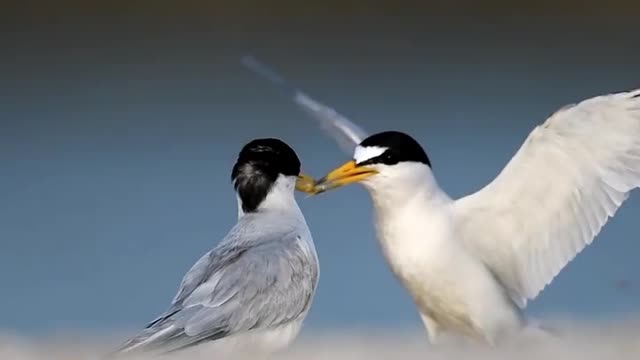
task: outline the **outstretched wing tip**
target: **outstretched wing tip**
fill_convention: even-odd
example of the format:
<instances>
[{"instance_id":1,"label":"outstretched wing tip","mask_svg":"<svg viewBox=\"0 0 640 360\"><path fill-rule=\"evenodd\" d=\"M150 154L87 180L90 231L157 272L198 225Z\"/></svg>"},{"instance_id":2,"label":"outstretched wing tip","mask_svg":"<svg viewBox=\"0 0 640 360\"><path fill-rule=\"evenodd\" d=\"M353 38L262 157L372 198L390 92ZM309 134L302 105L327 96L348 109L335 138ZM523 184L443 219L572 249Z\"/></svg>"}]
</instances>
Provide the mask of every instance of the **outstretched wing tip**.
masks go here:
<instances>
[{"instance_id":1,"label":"outstretched wing tip","mask_svg":"<svg viewBox=\"0 0 640 360\"><path fill-rule=\"evenodd\" d=\"M242 65L245 65L248 69L277 87L293 100L296 105L316 120L321 129L331 136L341 149L350 154L354 151L355 147L366 137L366 133L357 125L346 117L342 115L332 108L321 103L310 96L298 88L292 85L279 73L257 59L251 55L246 55L241 58Z\"/></svg>"},{"instance_id":2,"label":"outstretched wing tip","mask_svg":"<svg viewBox=\"0 0 640 360\"><path fill-rule=\"evenodd\" d=\"M489 266L498 273L502 283L515 293L530 299L536 298L578 254L594 241L602 228L627 198L631 190L640 186L640 141L636 140L640 134L640 89L592 97L556 113L545 121L542 130L534 130L498 176L483 189L460 200L461 207L466 214L466 228L471 244ZM513 249L497 255L496 249ZM474 209L483 209L483 214L477 214ZM534 214L536 208L540 208L541 212Z\"/></svg>"}]
</instances>

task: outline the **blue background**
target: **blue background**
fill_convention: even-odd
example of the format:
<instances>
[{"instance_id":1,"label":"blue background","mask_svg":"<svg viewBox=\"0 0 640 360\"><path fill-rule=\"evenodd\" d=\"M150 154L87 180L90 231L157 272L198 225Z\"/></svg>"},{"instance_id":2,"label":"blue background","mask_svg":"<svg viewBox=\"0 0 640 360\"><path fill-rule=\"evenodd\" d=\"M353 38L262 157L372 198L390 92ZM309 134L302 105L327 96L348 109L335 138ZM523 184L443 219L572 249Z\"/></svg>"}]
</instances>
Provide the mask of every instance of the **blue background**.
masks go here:
<instances>
[{"instance_id":1,"label":"blue background","mask_svg":"<svg viewBox=\"0 0 640 360\"><path fill-rule=\"evenodd\" d=\"M13 3L1 16L0 112L0 327L33 335L59 330L105 331L142 326L167 307L183 275L195 260L220 240L236 220L236 202L228 176L240 146L255 137L279 137L297 149L305 171L320 176L348 158L304 114L238 63L241 56L250 53L269 63L316 98L331 105L372 132L393 129L413 133L429 153L440 185L455 198L477 190L492 179L513 155L533 127L563 105L601 94L640 87L640 49L638 45L636 7L632 2L611 3L604 8L568 1L516 7L497 0L483 6L462 1L454 5L348 2L285 3L267 8L250 2L116 3L98 5ZM353 186L315 198L298 197L316 242L321 262L321 282L307 324L311 329L372 327L417 328L421 326L412 302L387 269L374 238L370 200L362 187ZM638 268L640 199L635 192L596 240L528 307L529 314L546 317L559 315L583 319L609 319L639 312Z\"/></svg>"}]
</instances>

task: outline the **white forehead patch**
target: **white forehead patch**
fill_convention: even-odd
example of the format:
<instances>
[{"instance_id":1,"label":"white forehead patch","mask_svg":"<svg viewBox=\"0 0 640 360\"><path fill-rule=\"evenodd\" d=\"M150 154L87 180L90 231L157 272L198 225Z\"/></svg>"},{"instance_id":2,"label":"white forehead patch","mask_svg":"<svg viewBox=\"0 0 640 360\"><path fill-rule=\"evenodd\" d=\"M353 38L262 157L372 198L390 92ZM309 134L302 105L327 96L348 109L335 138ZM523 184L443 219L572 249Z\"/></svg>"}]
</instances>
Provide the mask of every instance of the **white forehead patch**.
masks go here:
<instances>
[{"instance_id":1,"label":"white forehead patch","mask_svg":"<svg viewBox=\"0 0 640 360\"><path fill-rule=\"evenodd\" d=\"M356 163L360 163L370 159L374 158L383 154L388 148L375 146L363 147L358 145L355 150L353 157Z\"/></svg>"}]
</instances>

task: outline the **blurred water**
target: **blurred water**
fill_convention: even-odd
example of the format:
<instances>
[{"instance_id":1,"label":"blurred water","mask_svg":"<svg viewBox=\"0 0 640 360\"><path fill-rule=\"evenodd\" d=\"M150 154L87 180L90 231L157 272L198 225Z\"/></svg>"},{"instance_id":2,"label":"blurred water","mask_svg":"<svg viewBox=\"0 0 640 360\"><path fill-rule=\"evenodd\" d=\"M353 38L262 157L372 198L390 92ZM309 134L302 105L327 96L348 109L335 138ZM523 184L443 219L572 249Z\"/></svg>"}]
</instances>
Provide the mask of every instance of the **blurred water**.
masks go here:
<instances>
[{"instance_id":1,"label":"blurred water","mask_svg":"<svg viewBox=\"0 0 640 360\"><path fill-rule=\"evenodd\" d=\"M285 24L216 26L205 21L162 23L87 21L15 25L3 35L2 80L0 84L0 266L0 327L33 334L62 329L100 330L141 326L168 305L184 272L235 223L235 200L229 180L230 169L242 144L255 137L277 136L295 147L306 171L319 176L347 158L293 106L239 65L240 56L250 52L268 62L314 96L345 113L370 131L396 129L411 132L427 148L440 184L454 196L463 196L491 180L518 148L531 129L559 107L595 95L634 88L640 85L639 50L632 22L597 24L538 18L483 22L460 18L373 18L352 22L338 19L330 23L296 18ZM343 327L421 328L413 304L385 267L374 239L369 198L363 189L356 186L300 202L316 241L322 266L320 286L307 325L313 329ZM639 311L637 217L640 212L640 198L635 193L603 231L596 242L578 257L528 309L534 316L560 315L579 318L611 318Z\"/></svg>"}]
</instances>

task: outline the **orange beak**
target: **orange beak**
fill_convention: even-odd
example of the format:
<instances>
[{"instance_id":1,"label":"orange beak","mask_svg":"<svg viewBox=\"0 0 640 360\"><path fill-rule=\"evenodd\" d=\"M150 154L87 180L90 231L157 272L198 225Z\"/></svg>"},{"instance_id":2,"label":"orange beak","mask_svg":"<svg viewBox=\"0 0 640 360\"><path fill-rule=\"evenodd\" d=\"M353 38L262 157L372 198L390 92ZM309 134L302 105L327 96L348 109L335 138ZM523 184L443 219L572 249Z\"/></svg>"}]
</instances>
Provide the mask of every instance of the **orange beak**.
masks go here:
<instances>
[{"instance_id":1,"label":"orange beak","mask_svg":"<svg viewBox=\"0 0 640 360\"><path fill-rule=\"evenodd\" d=\"M315 190L315 185L316 183L314 179L310 176L301 172L298 177L297 181L296 182L296 190L309 194L314 194L318 192L316 191Z\"/></svg>"},{"instance_id":2,"label":"orange beak","mask_svg":"<svg viewBox=\"0 0 640 360\"><path fill-rule=\"evenodd\" d=\"M313 190L315 194L323 192L349 184L361 181L373 175L378 173L378 171L370 167L364 166L358 166L354 160L350 160L334 170L330 172L324 177L314 184Z\"/></svg>"}]
</instances>

